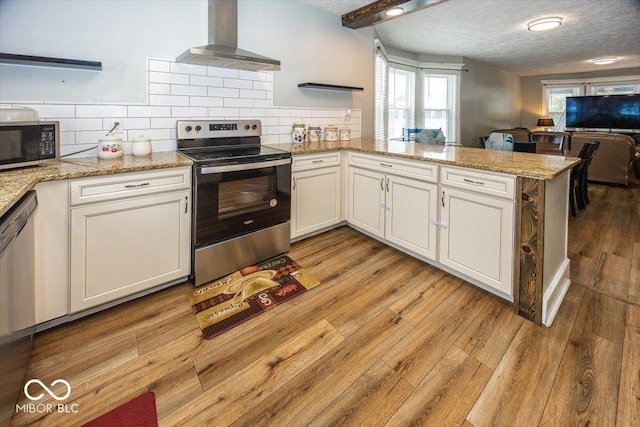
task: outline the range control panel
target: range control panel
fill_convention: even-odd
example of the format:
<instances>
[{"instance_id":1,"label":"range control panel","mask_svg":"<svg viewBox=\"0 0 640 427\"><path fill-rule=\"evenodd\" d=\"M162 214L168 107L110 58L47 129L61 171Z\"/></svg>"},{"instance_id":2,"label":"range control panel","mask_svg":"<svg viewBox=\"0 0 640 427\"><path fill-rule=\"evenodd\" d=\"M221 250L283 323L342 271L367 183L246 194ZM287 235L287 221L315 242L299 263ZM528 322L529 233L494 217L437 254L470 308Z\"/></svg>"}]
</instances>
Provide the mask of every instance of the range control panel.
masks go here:
<instances>
[{"instance_id":1,"label":"range control panel","mask_svg":"<svg viewBox=\"0 0 640 427\"><path fill-rule=\"evenodd\" d=\"M182 120L177 122L177 139L179 140L240 137L257 136L261 136L261 124L260 120L235 120L231 121L225 120Z\"/></svg>"}]
</instances>

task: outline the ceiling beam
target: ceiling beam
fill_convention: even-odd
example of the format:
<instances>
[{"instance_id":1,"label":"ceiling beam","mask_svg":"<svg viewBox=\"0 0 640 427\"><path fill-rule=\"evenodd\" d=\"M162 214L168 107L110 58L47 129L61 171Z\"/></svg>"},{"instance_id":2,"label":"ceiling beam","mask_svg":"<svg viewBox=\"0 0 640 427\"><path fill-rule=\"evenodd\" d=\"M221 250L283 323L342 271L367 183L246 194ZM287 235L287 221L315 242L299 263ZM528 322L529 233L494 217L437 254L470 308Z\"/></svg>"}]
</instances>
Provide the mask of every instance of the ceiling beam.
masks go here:
<instances>
[{"instance_id":1,"label":"ceiling beam","mask_svg":"<svg viewBox=\"0 0 640 427\"><path fill-rule=\"evenodd\" d=\"M386 11L394 7L400 7L404 10L404 14L416 11L423 8L447 1L449 0L379 0L342 15L342 26L348 27L354 29L370 26L388 20L399 17L390 17L386 15Z\"/></svg>"}]
</instances>

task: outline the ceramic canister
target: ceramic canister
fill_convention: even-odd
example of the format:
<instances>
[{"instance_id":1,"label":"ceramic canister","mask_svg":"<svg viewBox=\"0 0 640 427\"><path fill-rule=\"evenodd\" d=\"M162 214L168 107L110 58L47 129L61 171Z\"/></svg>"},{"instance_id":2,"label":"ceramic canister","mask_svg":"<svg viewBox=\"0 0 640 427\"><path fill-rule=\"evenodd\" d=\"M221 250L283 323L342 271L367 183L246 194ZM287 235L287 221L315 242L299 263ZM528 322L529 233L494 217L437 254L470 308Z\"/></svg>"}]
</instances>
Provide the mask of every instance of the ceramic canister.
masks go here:
<instances>
[{"instance_id":1,"label":"ceramic canister","mask_svg":"<svg viewBox=\"0 0 640 427\"><path fill-rule=\"evenodd\" d=\"M350 129L346 128L343 128L339 130L339 140L342 141L350 141L351 132Z\"/></svg>"},{"instance_id":2,"label":"ceramic canister","mask_svg":"<svg viewBox=\"0 0 640 427\"><path fill-rule=\"evenodd\" d=\"M321 135L322 131L320 126L318 125L310 125L308 129L308 136L309 142L319 142L321 138Z\"/></svg>"},{"instance_id":3,"label":"ceramic canister","mask_svg":"<svg viewBox=\"0 0 640 427\"><path fill-rule=\"evenodd\" d=\"M331 125L324 128L324 140L327 141L338 141L339 139L339 132L337 127L332 125Z\"/></svg>"},{"instance_id":4,"label":"ceramic canister","mask_svg":"<svg viewBox=\"0 0 640 427\"><path fill-rule=\"evenodd\" d=\"M122 138L118 136L113 135L109 135L99 139L98 154L97 152L98 158L105 159L111 159L121 157L124 153L122 142Z\"/></svg>"},{"instance_id":5,"label":"ceramic canister","mask_svg":"<svg viewBox=\"0 0 640 427\"><path fill-rule=\"evenodd\" d=\"M151 140L141 135L139 137L133 140L132 147L132 155L137 156L146 156L152 154L152 149Z\"/></svg>"},{"instance_id":6,"label":"ceramic canister","mask_svg":"<svg viewBox=\"0 0 640 427\"><path fill-rule=\"evenodd\" d=\"M292 126L291 135L293 144L294 143L301 143L305 142L306 138L306 129L304 123L299 122L295 122Z\"/></svg>"}]
</instances>

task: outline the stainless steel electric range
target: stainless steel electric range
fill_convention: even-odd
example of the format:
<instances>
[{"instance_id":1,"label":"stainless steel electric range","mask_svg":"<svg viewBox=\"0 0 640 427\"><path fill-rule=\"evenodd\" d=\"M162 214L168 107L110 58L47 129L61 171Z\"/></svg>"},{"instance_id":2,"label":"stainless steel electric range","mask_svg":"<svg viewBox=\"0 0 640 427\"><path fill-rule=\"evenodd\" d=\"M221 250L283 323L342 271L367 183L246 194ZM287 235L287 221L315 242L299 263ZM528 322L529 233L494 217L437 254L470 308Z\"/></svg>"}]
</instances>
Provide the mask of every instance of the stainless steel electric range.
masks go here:
<instances>
[{"instance_id":1,"label":"stainless steel electric range","mask_svg":"<svg viewBox=\"0 0 640 427\"><path fill-rule=\"evenodd\" d=\"M261 145L261 122L257 120L190 120L177 122L178 150L194 161L193 174L192 268L194 284L198 286L242 268L288 251L290 246L291 178L291 153Z\"/></svg>"}]
</instances>

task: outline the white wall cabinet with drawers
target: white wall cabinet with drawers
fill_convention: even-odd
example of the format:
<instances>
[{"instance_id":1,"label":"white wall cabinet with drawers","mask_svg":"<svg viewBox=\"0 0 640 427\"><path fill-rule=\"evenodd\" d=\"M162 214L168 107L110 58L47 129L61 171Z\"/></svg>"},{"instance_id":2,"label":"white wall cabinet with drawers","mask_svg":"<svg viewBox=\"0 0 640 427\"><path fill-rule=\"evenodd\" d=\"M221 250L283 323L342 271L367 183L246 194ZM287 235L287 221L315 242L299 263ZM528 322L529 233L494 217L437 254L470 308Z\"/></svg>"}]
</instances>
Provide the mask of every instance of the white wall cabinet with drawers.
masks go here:
<instances>
[{"instance_id":1,"label":"white wall cabinet with drawers","mask_svg":"<svg viewBox=\"0 0 640 427\"><path fill-rule=\"evenodd\" d=\"M314 154L293 157L292 174L291 236L292 240L329 228L341 222L341 158L339 152Z\"/></svg>"},{"instance_id":2,"label":"white wall cabinet with drawers","mask_svg":"<svg viewBox=\"0 0 640 427\"><path fill-rule=\"evenodd\" d=\"M122 298L173 281L185 279L190 272L190 184L190 168L175 168L155 171L129 173L100 177L75 179L70 181L70 290L70 313L74 313Z\"/></svg>"}]
</instances>

